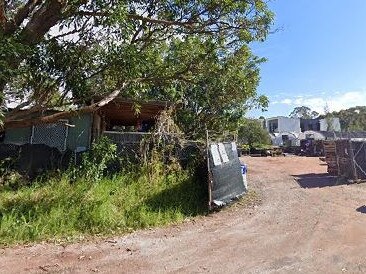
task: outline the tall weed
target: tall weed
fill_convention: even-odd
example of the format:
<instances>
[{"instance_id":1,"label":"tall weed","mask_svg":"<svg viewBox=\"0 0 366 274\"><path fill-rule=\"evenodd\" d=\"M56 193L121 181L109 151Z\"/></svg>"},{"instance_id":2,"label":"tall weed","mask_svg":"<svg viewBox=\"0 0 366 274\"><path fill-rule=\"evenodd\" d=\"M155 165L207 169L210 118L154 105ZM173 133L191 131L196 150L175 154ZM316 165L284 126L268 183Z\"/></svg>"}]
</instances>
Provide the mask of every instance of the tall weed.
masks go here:
<instances>
[{"instance_id":1,"label":"tall weed","mask_svg":"<svg viewBox=\"0 0 366 274\"><path fill-rule=\"evenodd\" d=\"M82 178L88 181L98 181L102 179L108 167L111 163L117 159L117 146L110 141L107 137L102 137L92 144L92 148L81 156L81 161L80 165L71 164L69 170L66 172L72 180L76 180L78 178Z\"/></svg>"},{"instance_id":2,"label":"tall weed","mask_svg":"<svg viewBox=\"0 0 366 274\"><path fill-rule=\"evenodd\" d=\"M71 181L69 176L64 174L50 179L46 182L39 183L16 190L4 189L0 192L0 245L30 242L44 240L63 240L88 235L109 235L128 232L137 229L162 225L179 222L188 217L206 213L206 187L187 170L176 169L168 169L158 161L138 168L134 171L109 177L99 177L102 168ZM99 180L90 180L92 175L98 175Z\"/></svg>"}]
</instances>

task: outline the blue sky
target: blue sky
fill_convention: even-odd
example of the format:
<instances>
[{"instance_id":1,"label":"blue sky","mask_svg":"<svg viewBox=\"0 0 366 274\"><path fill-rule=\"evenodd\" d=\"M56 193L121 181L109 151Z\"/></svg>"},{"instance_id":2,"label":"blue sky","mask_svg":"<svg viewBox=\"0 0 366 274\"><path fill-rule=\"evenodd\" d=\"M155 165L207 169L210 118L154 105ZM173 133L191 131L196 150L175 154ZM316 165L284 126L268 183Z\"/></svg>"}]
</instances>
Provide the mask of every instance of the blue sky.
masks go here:
<instances>
[{"instance_id":1,"label":"blue sky","mask_svg":"<svg viewBox=\"0 0 366 274\"><path fill-rule=\"evenodd\" d=\"M350 1L340 0L272 0L269 5L276 15L274 28L280 29L275 33L270 35L264 43L256 44L252 46L254 54L269 59L266 63L261 66L261 81L257 93L267 95L271 101L267 112L251 111L248 116L257 117L261 115L266 117L282 115L287 116L296 106L305 105L319 112L323 112L326 104L332 110L339 110L358 105L366 105L366 0L354 0Z\"/></svg>"}]
</instances>

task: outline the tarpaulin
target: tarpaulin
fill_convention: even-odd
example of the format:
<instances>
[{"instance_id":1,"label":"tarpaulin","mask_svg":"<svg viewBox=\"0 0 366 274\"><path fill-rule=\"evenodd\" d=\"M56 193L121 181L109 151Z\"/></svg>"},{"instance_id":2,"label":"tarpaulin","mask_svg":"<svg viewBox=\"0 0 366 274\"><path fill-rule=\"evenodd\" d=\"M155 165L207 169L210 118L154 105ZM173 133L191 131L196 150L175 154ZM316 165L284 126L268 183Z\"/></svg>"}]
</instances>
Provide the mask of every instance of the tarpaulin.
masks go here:
<instances>
[{"instance_id":1,"label":"tarpaulin","mask_svg":"<svg viewBox=\"0 0 366 274\"><path fill-rule=\"evenodd\" d=\"M209 164L211 179L210 191L211 195L210 200L214 206L222 206L229 203L243 195L246 191L246 188L243 179L241 164L238 157L236 143L232 142L233 143L213 143L209 145Z\"/></svg>"}]
</instances>

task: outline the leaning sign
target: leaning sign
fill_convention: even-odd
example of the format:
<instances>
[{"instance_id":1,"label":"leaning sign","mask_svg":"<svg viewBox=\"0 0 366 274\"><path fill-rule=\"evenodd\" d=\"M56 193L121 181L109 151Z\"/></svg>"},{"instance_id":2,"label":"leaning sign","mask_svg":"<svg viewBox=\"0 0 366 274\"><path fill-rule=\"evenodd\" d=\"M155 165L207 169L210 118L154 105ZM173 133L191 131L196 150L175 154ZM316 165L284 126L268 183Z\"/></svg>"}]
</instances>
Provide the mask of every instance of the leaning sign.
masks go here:
<instances>
[{"instance_id":1,"label":"leaning sign","mask_svg":"<svg viewBox=\"0 0 366 274\"><path fill-rule=\"evenodd\" d=\"M211 210L214 207L223 206L244 195L247 190L244 183L241 166L238 156L236 142L230 143L211 143L208 147L208 157L209 179L209 206Z\"/></svg>"}]
</instances>

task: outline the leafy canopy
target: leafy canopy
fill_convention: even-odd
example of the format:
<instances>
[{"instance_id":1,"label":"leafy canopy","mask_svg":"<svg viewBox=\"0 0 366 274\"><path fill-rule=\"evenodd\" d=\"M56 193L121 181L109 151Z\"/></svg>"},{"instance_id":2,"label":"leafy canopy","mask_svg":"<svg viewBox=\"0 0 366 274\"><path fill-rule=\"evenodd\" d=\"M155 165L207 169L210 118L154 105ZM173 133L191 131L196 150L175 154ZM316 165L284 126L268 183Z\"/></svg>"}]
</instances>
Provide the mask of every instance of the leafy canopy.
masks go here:
<instances>
[{"instance_id":1,"label":"leafy canopy","mask_svg":"<svg viewBox=\"0 0 366 274\"><path fill-rule=\"evenodd\" d=\"M217 111L229 120L240 113L239 108L252 105L266 106L266 99L256 95L255 90L259 80L258 64L264 60L252 56L248 45L252 42L265 40L274 16L263 0L214 0L210 1L168 0L159 1L143 0L136 1L116 0L81 1L51 0L6 1L0 0L0 100L12 106L5 119L5 127L15 127L40 122L48 122L62 118L77 107L78 113L93 111L120 95L138 99L161 97L183 101L184 110L190 112L184 119L190 120L194 114L205 113L198 119L204 121ZM29 120L33 115L47 108L63 109L63 114ZM101 100L97 102L92 101L96 94Z\"/></svg>"},{"instance_id":2,"label":"leafy canopy","mask_svg":"<svg viewBox=\"0 0 366 274\"><path fill-rule=\"evenodd\" d=\"M213 52L205 56L206 60L201 74L195 76L195 82L181 82L177 83L169 89L154 89L148 94L150 98L179 102L180 106L177 111L176 122L189 138L197 138L205 136L205 130L208 129L220 134L224 131L236 131L249 107L256 105L263 108L268 105L268 99L264 96L257 96L256 89L260 79L259 72L259 66L264 60L251 54L248 47L243 47L235 53L235 56L229 55L220 58L215 52Z\"/></svg>"},{"instance_id":3,"label":"leafy canopy","mask_svg":"<svg viewBox=\"0 0 366 274\"><path fill-rule=\"evenodd\" d=\"M238 133L238 139L239 143L246 144L250 146L251 147L271 144L271 141L270 136L268 132L263 126L263 121L254 119L245 119L243 123L239 128Z\"/></svg>"},{"instance_id":4,"label":"leafy canopy","mask_svg":"<svg viewBox=\"0 0 366 274\"><path fill-rule=\"evenodd\" d=\"M300 107L295 107L293 111L290 113L290 117L293 118L313 119L317 118L319 115L319 113L315 111L312 111L311 108L310 108L306 106L298 106Z\"/></svg>"},{"instance_id":5,"label":"leafy canopy","mask_svg":"<svg viewBox=\"0 0 366 274\"><path fill-rule=\"evenodd\" d=\"M357 106L348 109L326 113L324 117L325 119L334 117L338 117L340 120L341 127L342 131L366 131L366 106Z\"/></svg>"}]
</instances>

